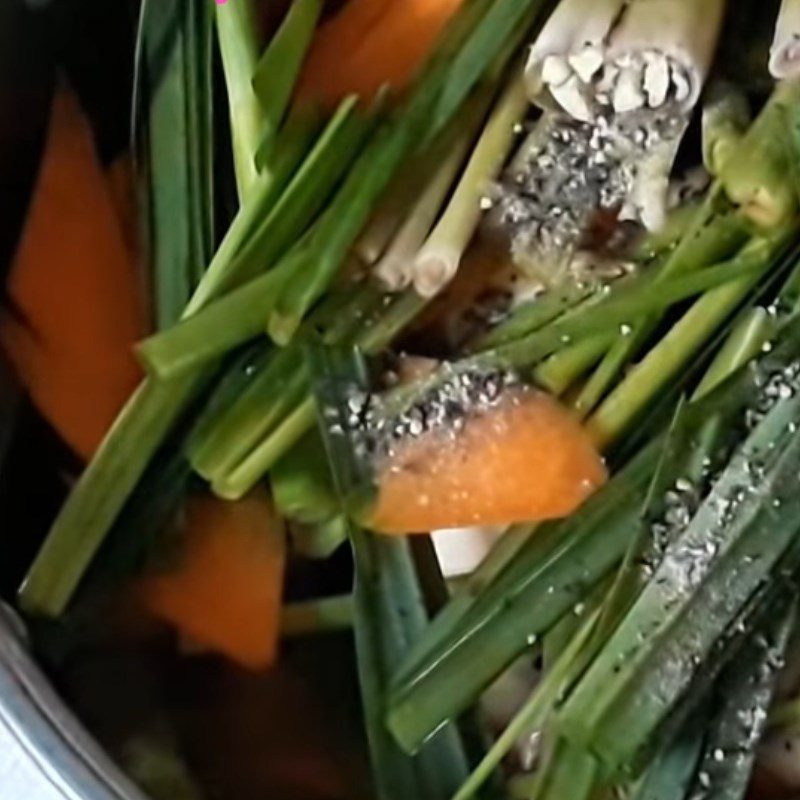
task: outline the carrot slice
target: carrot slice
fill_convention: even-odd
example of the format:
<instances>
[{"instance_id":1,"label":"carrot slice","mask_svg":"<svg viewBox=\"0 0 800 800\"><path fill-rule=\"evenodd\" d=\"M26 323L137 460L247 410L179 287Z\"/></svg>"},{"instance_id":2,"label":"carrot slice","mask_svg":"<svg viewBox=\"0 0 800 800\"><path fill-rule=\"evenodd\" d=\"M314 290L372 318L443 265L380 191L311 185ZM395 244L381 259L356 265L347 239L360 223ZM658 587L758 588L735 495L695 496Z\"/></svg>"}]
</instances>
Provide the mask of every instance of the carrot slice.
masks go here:
<instances>
[{"instance_id":1,"label":"carrot slice","mask_svg":"<svg viewBox=\"0 0 800 800\"><path fill-rule=\"evenodd\" d=\"M334 105L350 93L355 93L367 99L372 98L381 87L387 84L398 90L403 89L415 75L449 20L464 0L350 0L338 15L322 26L316 37L299 82L298 93L302 98Z\"/></svg>"},{"instance_id":2,"label":"carrot slice","mask_svg":"<svg viewBox=\"0 0 800 800\"><path fill-rule=\"evenodd\" d=\"M182 550L177 563L171 570L147 575L139 583L138 592L144 606L151 614L173 626L191 640L252 670L263 669L273 664L277 653L286 551L284 529L266 493L259 489L237 503L228 503L209 496L198 496L190 499L186 513Z\"/></svg>"},{"instance_id":3,"label":"carrot slice","mask_svg":"<svg viewBox=\"0 0 800 800\"><path fill-rule=\"evenodd\" d=\"M0 338L37 407L77 453L89 458L141 376L131 347L146 331L143 290L133 255L126 241L107 180L96 155L90 127L73 93L65 89L55 96L45 153L29 214L9 277L8 294L19 316L8 315L0 325Z\"/></svg>"},{"instance_id":4,"label":"carrot slice","mask_svg":"<svg viewBox=\"0 0 800 800\"><path fill-rule=\"evenodd\" d=\"M371 33L372 29L391 6L405 1L403 0L348 0L338 12L323 23L316 34L307 59L307 72L315 72L317 67L325 63L335 63L341 60L342 55L350 52L359 46L364 38Z\"/></svg>"},{"instance_id":5,"label":"carrot slice","mask_svg":"<svg viewBox=\"0 0 800 800\"><path fill-rule=\"evenodd\" d=\"M607 477L604 464L579 422L546 393L517 388L508 392L502 402L492 409L469 416L460 432L434 430L405 443L379 466L377 502L369 523L378 532L398 534L477 525L486 526L559 518L573 512Z\"/></svg>"}]
</instances>

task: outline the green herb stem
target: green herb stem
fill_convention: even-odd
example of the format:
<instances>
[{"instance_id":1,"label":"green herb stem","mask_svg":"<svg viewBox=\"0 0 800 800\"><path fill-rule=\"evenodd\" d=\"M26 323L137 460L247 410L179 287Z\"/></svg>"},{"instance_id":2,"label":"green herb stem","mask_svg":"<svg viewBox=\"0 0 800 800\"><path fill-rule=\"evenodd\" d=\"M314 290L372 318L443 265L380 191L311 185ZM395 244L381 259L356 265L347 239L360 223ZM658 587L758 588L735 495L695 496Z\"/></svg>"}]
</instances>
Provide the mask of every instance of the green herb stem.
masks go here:
<instances>
[{"instance_id":1,"label":"green herb stem","mask_svg":"<svg viewBox=\"0 0 800 800\"><path fill-rule=\"evenodd\" d=\"M756 240L745 248L737 261L752 263L757 270L706 293L659 342L608 397L586 424L598 447L604 448L619 437L650 401L692 357L725 319L732 314L766 270L775 251L775 243L769 240Z\"/></svg>"},{"instance_id":2,"label":"green herb stem","mask_svg":"<svg viewBox=\"0 0 800 800\"><path fill-rule=\"evenodd\" d=\"M314 424L316 412L314 398L308 397L251 453L235 468L227 475L213 482L212 487L217 495L225 499L232 500L240 499L264 476L283 454L287 452Z\"/></svg>"},{"instance_id":3,"label":"green herb stem","mask_svg":"<svg viewBox=\"0 0 800 800\"><path fill-rule=\"evenodd\" d=\"M763 307L754 307L743 312L740 316L720 350L695 391L694 398L698 399L708 394L720 385L728 376L757 356L776 330L776 319Z\"/></svg>"},{"instance_id":4,"label":"green herb stem","mask_svg":"<svg viewBox=\"0 0 800 800\"><path fill-rule=\"evenodd\" d=\"M219 44L226 81L232 136L234 163L240 202L244 202L256 182L258 175L255 159L265 127L266 120L263 109L253 89L252 80L257 68L259 47L255 14L251 0L242 0L236 3L216 5L216 20Z\"/></svg>"},{"instance_id":5,"label":"green herb stem","mask_svg":"<svg viewBox=\"0 0 800 800\"><path fill-rule=\"evenodd\" d=\"M561 396L589 369L598 362L608 350L615 338L613 335L591 337L567 347L551 356L536 367L533 374L535 382L556 396Z\"/></svg>"},{"instance_id":6,"label":"green herb stem","mask_svg":"<svg viewBox=\"0 0 800 800\"><path fill-rule=\"evenodd\" d=\"M295 0L291 5L281 25L252 73L252 86L263 112L263 127L259 150L263 157L271 149L285 114L323 7L323 0Z\"/></svg>"}]
</instances>

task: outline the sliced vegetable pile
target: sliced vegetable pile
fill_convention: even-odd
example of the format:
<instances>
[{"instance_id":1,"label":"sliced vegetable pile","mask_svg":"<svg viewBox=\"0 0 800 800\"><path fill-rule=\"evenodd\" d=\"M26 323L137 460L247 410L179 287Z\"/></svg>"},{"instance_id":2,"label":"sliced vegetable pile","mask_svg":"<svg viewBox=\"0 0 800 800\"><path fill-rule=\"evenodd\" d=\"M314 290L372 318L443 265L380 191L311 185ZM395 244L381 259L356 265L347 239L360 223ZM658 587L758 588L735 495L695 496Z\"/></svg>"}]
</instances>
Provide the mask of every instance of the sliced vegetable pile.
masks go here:
<instances>
[{"instance_id":1,"label":"sliced vegetable pile","mask_svg":"<svg viewBox=\"0 0 800 800\"><path fill-rule=\"evenodd\" d=\"M800 103L800 2L774 4L775 42L760 41L763 3L680 0L353 0L329 9L321 0L294 0L269 37L251 1L144 0L141 12L133 142L155 329L134 347L145 375L96 450L95 432L130 386L130 342L140 334L124 239L109 215L102 179L77 133L59 138L59 110L12 289L25 322L9 321L4 338L34 400L87 462L18 593L20 606L29 615L57 617L89 595L110 564L123 562L142 605L192 643L257 670L275 663L280 636L353 626L377 796L389 800L509 796L534 800L744 798L762 746L798 729L797 702L779 680L796 647L800 533ZM46 304L44 226L56 214L60 146L81 148L83 178L69 183L98 214L74 246L100 250L106 273L79 270L71 247L53 255L99 309L73 325L61 317L76 304ZM347 541L353 550L353 595L281 608L285 567L293 559L327 559ZM474 572L454 582L430 539L466 537L493 530L493 547ZM511 712L498 713L496 698L523 673L528 676ZM66 369L82 377L83 407L57 379ZM226 91L214 92L213 58L218 49Z\"/></svg>"}]
</instances>

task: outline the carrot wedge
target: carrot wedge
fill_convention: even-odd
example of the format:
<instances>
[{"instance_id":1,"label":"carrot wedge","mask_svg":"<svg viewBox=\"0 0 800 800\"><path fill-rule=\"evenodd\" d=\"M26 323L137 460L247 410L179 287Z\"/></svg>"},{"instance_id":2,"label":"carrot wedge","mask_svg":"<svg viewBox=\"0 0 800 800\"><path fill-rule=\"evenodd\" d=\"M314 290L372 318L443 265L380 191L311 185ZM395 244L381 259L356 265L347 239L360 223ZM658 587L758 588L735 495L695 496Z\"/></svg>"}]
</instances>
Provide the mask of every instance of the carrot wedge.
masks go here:
<instances>
[{"instance_id":1,"label":"carrot wedge","mask_svg":"<svg viewBox=\"0 0 800 800\"><path fill-rule=\"evenodd\" d=\"M182 548L176 564L166 571L151 573L140 580L137 591L145 608L154 616L169 624L188 639L209 650L223 655L250 670L262 670L272 665L276 659L280 628L280 615L286 554L284 529L266 493L259 489L240 501L231 504L209 496L191 497L187 507Z\"/></svg>"},{"instance_id":2,"label":"carrot wedge","mask_svg":"<svg viewBox=\"0 0 800 800\"><path fill-rule=\"evenodd\" d=\"M433 47L448 21L464 0L350 0L339 14L320 28L298 85L298 95L304 99L320 101L332 106L352 92L370 100L384 84L400 91L409 83Z\"/></svg>"},{"instance_id":3,"label":"carrot wedge","mask_svg":"<svg viewBox=\"0 0 800 800\"><path fill-rule=\"evenodd\" d=\"M317 67L324 63L333 63L345 53L351 52L354 48L358 47L385 13L397 0L348 0L340 11L330 18L320 27L307 60L308 72L315 72Z\"/></svg>"},{"instance_id":4,"label":"carrot wedge","mask_svg":"<svg viewBox=\"0 0 800 800\"><path fill-rule=\"evenodd\" d=\"M549 395L535 390L514 389L496 407L468 418L459 432L433 430L400 446L378 468L378 500L368 524L378 532L395 534L472 526L504 525L524 521L538 521L567 516L607 479L605 465L581 425Z\"/></svg>"},{"instance_id":5,"label":"carrot wedge","mask_svg":"<svg viewBox=\"0 0 800 800\"><path fill-rule=\"evenodd\" d=\"M0 325L0 338L36 406L77 453L88 460L141 375L132 351L133 345L146 331L143 284L115 207L111 187L95 153L92 131L72 91L63 90L55 96L45 153L30 210L9 278L8 293L18 316L9 315Z\"/></svg>"}]
</instances>

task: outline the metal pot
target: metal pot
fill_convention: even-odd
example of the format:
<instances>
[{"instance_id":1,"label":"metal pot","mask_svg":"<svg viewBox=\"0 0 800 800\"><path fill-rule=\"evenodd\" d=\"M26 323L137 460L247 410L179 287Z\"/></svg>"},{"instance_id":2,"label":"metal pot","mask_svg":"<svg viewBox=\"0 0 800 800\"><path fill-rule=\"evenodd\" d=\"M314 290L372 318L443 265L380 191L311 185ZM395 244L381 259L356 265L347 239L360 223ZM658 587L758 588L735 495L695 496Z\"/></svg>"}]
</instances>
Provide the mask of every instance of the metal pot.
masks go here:
<instances>
[{"instance_id":1,"label":"metal pot","mask_svg":"<svg viewBox=\"0 0 800 800\"><path fill-rule=\"evenodd\" d=\"M6 606L0 604L0 800L146 800L145 796L120 771L62 702L27 650L24 629L15 614Z\"/></svg>"}]
</instances>

